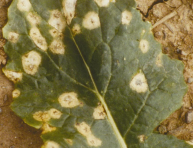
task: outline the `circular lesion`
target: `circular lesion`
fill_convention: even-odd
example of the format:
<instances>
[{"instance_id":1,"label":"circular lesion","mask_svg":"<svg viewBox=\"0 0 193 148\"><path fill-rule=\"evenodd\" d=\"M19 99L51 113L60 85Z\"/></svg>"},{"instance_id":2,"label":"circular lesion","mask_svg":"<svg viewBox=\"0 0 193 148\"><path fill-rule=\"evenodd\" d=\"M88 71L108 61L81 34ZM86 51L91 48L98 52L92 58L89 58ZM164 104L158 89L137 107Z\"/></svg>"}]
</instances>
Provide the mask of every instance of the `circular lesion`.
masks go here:
<instances>
[{"instance_id":1,"label":"circular lesion","mask_svg":"<svg viewBox=\"0 0 193 148\"><path fill-rule=\"evenodd\" d=\"M24 71L28 74L33 75L36 73L37 73L39 66L41 62L41 58L42 59L40 54L35 51L30 51L30 52L22 56L22 63Z\"/></svg>"},{"instance_id":2,"label":"circular lesion","mask_svg":"<svg viewBox=\"0 0 193 148\"><path fill-rule=\"evenodd\" d=\"M74 26L72 28L72 32L74 36L81 33L81 28L79 24L74 24Z\"/></svg>"},{"instance_id":3,"label":"circular lesion","mask_svg":"<svg viewBox=\"0 0 193 148\"><path fill-rule=\"evenodd\" d=\"M141 49L142 53L147 53L149 49L149 42L147 40L143 39L141 41L140 39L139 48Z\"/></svg>"},{"instance_id":4,"label":"circular lesion","mask_svg":"<svg viewBox=\"0 0 193 148\"><path fill-rule=\"evenodd\" d=\"M92 30L100 27L101 26L100 21L98 14L99 13L93 12L95 11L91 11L87 13L83 19L82 26L83 24L83 27L89 30Z\"/></svg>"},{"instance_id":5,"label":"circular lesion","mask_svg":"<svg viewBox=\"0 0 193 148\"><path fill-rule=\"evenodd\" d=\"M49 47L49 49L50 49L52 53L57 54L64 54L65 52L65 47L62 41L63 40L58 39L54 39Z\"/></svg>"},{"instance_id":6,"label":"circular lesion","mask_svg":"<svg viewBox=\"0 0 193 148\"><path fill-rule=\"evenodd\" d=\"M132 19L132 13L130 11L126 10L122 12L122 24L125 25L129 25Z\"/></svg>"},{"instance_id":7,"label":"circular lesion","mask_svg":"<svg viewBox=\"0 0 193 148\"><path fill-rule=\"evenodd\" d=\"M19 39L19 34L15 32L9 32L8 36L8 40L13 43L17 43L17 42Z\"/></svg>"},{"instance_id":8,"label":"circular lesion","mask_svg":"<svg viewBox=\"0 0 193 148\"><path fill-rule=\"evenodd\" d=\"M132 79L130 83L130 88L135 91L139 93L145 93L148 89L148 84L144 74L140 71L140 72L135 75Z\"/></svg>"},{"instance_id":9,"label":"circular lesion","mask_svg":"<svg viewBox=\"0 0 193 148\"><path fill-rule=\"evenodd\" d=\"M67 92L62 94L61 94L58 99L59 102L62 107L71 108L73 108L80 105L80 100L79 102L78 97L76 93L74 92Z\"/></svg>"}]
</instances>

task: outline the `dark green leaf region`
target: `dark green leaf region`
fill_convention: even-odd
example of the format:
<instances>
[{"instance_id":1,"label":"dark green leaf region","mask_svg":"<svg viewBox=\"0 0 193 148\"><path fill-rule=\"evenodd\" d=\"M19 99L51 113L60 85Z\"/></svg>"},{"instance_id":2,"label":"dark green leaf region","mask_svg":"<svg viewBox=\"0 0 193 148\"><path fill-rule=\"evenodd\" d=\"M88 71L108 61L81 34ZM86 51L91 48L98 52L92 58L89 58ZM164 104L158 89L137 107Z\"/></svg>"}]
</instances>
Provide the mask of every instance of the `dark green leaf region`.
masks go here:
<instances>
[{"instance_id":1,"label":"dark green leaf region","mask_svg":"<svg viewBox=\"0 0 193 148\"><path fill-rule=\"evenodd\" d=\"M42 138L44 141L42 148L159 148L188 148L192 146L171 136L161 135L155 132L155 128L166 118L173 112L181 106L183 97L187 89L183 76L183 65L180 61L172 60L161 52L161 46L153 37L150 23L142 21L140 13L136 9L136 5L134 0L13 0L12 4L9 8L8 15L9 20L3 30L4 36L8 41L5 46L5 50L10 59L4 69L5 75L14 82L15 86L13 93L14 100L11 107L16 114L24 120L29 125L42 130Z\"/></svg>"}]
</instances>

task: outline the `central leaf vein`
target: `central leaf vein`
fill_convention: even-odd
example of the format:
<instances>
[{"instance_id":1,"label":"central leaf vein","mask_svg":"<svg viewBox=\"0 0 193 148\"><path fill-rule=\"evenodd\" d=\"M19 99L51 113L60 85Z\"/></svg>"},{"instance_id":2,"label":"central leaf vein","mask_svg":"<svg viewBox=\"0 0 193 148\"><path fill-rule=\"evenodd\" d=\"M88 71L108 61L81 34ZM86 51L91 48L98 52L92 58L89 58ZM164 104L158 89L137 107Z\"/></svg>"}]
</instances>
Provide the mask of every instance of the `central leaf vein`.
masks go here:
<instances>
[{"instance_id":1,"label":"central leaf vein","mask_svg":"<svg viewBox=\"0 0 193 148\"><path fill-rule=\"evenodd\" d=\"M127 148L126 144L121 135L113 118L104 99L100 94L94 80L91 72L89 67L84 58L79 47L76 42L72 34L72 32L70 29L72 39L74 43L75 44L78 51L85 65L90 77L95 89L95 94L96 94L98 98L101 102L104 107L105 110L107 114L107 116L112 127L114 131L116 136L117 136L118 140L119 141L122 148Z\"/></svg>"}]
</instances>

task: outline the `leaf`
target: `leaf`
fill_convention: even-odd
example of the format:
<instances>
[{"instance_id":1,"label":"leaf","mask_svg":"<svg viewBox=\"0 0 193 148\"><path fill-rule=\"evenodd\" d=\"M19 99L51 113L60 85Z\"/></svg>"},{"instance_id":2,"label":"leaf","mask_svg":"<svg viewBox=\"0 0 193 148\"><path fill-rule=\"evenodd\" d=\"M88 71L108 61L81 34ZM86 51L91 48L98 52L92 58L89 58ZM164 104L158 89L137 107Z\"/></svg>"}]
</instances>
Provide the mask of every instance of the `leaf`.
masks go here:
<instances>
[{"instance_id":1,"label":"leaf","mask_svg":"<svg viewBox=\"0 0 193 148\"><path fill-rule=\"evenodd\" d=\"M9 21L3 30L4 36L8 41L5 46L5 50L9 57L9 61L4 70L5 75L15 83L15 89L13 92L14 101L11 106L14 112L19 116L28 124L36 128L42 128L42 138L45 143L43 148L58 148L62 147L83 148L95 147L106 148L115 148L138 147L145 148L158 147L187 148L191 146L184 142L173 137L159 134L154 132L154 129L166 118L173 112L181 106L182 99L187 89L183 76L183 64L179 61L169 59L166 55L162 54L160 44L154 40L151 30L151 25L147 22L143 22L133 0L59 0L14 0L9 9Z\"/></svg>"}]
</instances>

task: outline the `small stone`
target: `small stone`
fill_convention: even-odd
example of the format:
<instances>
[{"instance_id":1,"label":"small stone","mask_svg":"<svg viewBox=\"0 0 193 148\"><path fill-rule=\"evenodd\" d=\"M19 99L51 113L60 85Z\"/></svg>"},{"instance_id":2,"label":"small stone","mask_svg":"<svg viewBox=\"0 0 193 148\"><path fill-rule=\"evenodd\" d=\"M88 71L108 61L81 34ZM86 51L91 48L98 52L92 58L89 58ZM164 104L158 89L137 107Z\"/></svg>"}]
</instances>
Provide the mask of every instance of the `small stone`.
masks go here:
<instances>
[{"instance_id":1,"label":"small stone","mask_svg":"<svg viewBox=\"0 0 193 148\"><path fill-rule=\"evenodd\" d=\"M173 118L170 118L169 122L167 124L167 130L170 131L175 130L179 125L179 120L175 118L171 117Z\"/></svg>"},{"instance_id":2,"label":"small stone","mask_svg":"<svg viewBox=\"0 0 193 148\"><path fill-rule=\"evenodd\" d=\"M5 94L3 101L4 99L4 103L8 100L8 96L6 95Z\"/></svg>"},{"instance_id":3,"label":"small stone","mask_svg":"<svg viewBox=\"0 0 193 148\"><path fill-rule=\"evenodd\" d=\"M191 77L187 79L187 81L188 83L192 83L193 82L193 78Z\"/></svg>"},{"instance_id":4,"label":"small stone","mask_svg":"<svg viewBox=\"0 0 193 148\"><path fill-rule=\"evenodd\" d=\"M160 31L158 31L154 33L154 36L157 38L162 38L163 37L163 33Z\"/></svg>"},{"instance_id":5,"label":"small stone","mask_svg":"<svg viewBox=\"0 0 193 148\"><path fill-rule=\"evenodd\" d=\"M193 110L187 112L185 118L186 116L186 123L191 123L193 120Z\"/></svg>"},{"instance_id":6,"label":"small stone","mask_svg":"<svg viewBox=\"0 0 193 148\"><path fill-rule=\"evenodd\" d=\"M169 51L169 47L165 47L164 49L165 51Z\"/></svg>"},{"instance_id":7,"label":"small stone","mask_svg":"<svg viewBox=\"0 0 193 148\"><path fill-rule=\"evenodd\" d=\"M161 18L168 14L169 13L169 9L168 9L167 5L166 5L163 3L159 3L153 6L153 15L159 18Z\"/></svg>"},{"instance_id":8,"label":"small stone","mask_svg":"<svg viewBox=\"0 0 193 148\"><path fill-rule=\"evenodd\" d=\"M181 54L185 56L189 54L184 51L182 51Z\"/></svg>"},{"instance_id":9,"label":"small stone","mask_svg":"<svg viewBox=\"0 0 193 148\"><path fill-rule=\"evenodd\" d=\"M177 8L181 6L182 4L181 0L169 0L164 2L170 6L170 7L174 7Z\"/></svg>"},{"instance_id":10,"label":"small stone","mask_svg":"<svg viewBox=\"0 0 193 148\"><path fill-rule=\"evenodd\" d=\"M177 47L176 52L180 54L181 52L182 51L178 48Z\"/></svg>"},{"instance_id":11,"label":"small stone","mask_svg":"<svg viewBox=\"0 0 193 148\"><path fill-rule=\"evenodd\" d=\"M163 134L167 133L167 129L165 125L161 125L158 127L158 131L162 134Z\"/></svg>"}]
</instances>

